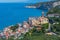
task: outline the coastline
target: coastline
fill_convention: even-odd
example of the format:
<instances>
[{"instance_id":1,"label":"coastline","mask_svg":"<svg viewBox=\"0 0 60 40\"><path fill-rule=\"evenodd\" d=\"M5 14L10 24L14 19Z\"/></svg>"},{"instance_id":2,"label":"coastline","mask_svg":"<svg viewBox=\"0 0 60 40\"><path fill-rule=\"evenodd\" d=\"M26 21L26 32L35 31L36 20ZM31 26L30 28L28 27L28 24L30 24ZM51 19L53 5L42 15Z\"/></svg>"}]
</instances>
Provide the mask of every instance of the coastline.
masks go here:
<instances>
[{"instance_id":1,"label":"coastline","mask_svg":"<svg viewBox=\"0 0 60 40\"><path fill-rule=\"evenodd\" d=\"M4 27L1 26L0 29L3 29L1 30L0 31L0 40L59 40L60 38L60 1L56 3L56 1L51 1L49 2L43 2L29 5L25 6L27 5L22 6L19 3L18 5L16 4L12 5L11 3L9 7L7 7L8 5L8 3L6 7L6 3L2 9L3 9L5 10L2 10L6 12L0 12L4 14L2 14L3 16L0 15L0 17L4 17L0 19L5 19L1 21L1 24L5 24L3 25ZM55 3L59 5L55 6L54 5L56 4ZM5 13L7 14L5 15L4 13ZM20 5L21 6L21 7L20 9ZM5 7L6 9L4 9Z\"/></svg>"},{"instance_id":2,"label":"coastline","mask_svg":"<svg viewBox=\"0 0 60 40\"><path fill-rule=\"evenodd\" d=\"M39 26L40 28L40 24L48 24L48 18L44 16L44 12L41 13L43 14L39 17L29 17L28 21L24 21L22 24L18 23L19 24L9 26L5 28L4 28L3 32L1 32L3 37L3 35L5 35L7 40L9 37L10 36L15 35L15 34L19 34L20 37L21 35L20 36L21 33L26 34L28 32L30 32L28 31L34 28L33 26ZM10 35L8 34L10 33ZM42 22L42 20L43 20L43 21ZM16 29L17 29L17 30L16 31ZM16 36L16 37L17 37L18 36Z\"/></svg>"}]
</instances>

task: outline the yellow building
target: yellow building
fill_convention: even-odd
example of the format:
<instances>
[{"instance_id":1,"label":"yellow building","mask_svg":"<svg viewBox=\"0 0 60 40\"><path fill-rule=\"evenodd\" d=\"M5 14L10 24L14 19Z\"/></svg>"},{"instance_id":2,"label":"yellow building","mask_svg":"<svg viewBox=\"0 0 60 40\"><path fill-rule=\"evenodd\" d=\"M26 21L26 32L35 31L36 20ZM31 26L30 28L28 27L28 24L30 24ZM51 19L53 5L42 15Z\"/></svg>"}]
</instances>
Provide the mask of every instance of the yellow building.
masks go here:
<instances>
[{"instance_id":1,"label":"yellow building","mask_svg":"<svg viewBox=\"0 0 60 40\"><path fill-rule=\"evenodd\" d=\"M32 17L33 18L29 18L30 22L29 23L33 26L38 26L40 23L37 19Z\"/></svg>"},{"instance_id":2,"label":"yellow building","mask_svg":"<svg viewBox=\"0 0 60 40\"><path fill-rule=\"evenodd\" d=\"M44 12L42 12L42 16L38 18L38 20L40 23L41 24L45 24L49 22L48 19L49 18L44 17Z\"/></svg>"},{"instance_id":3,"label":"yellow building","mask_svg":"<svg viewBox=\"0 0 60 40\"><path fill-rule=\"evenodd\" d=\"M38 18L37 19L32 17L33 18L29 18L30 22L29 20L29 24L31 24L33 26L39 26L39 24L44 24L49 23L48 18L47 19L44 15L44 12L42 12L42 16Z\"/></svg>"},{"instance_id":4,"label":"yellow building","mask_svg":"<svg viewBox=\"0 0 60 40\"><path fill-rule=\"evenodd\" d=\"M41 23L37 20L35 19L34 19L32 21L32 25L37 26Z\"/></svg>"}]
</instances>

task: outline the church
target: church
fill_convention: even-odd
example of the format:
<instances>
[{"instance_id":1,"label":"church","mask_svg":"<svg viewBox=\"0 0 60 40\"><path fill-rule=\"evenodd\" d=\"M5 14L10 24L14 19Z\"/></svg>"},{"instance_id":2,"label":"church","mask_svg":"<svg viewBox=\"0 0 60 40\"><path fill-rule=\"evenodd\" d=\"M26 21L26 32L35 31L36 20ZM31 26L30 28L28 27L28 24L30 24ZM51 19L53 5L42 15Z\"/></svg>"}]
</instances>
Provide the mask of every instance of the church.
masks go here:
<instances>
[{"instance_id":1,"label":"church","mask_svg":"<svg viewBox=\"0 0 60 40\"><path fill-rule=\"evenodd\" d=\"M42 16L38 18L38 22L39 20L40 24L44 24L49 23L49 22L48 18L44 16L44 12L42 12Z\"/></svg>"},{"instance_id":2,"label":"church","mask_svg":"<svg viewBox=\"0 0 60 40\"><path fill-rule=\"evenodd\" d=\"M29 18L29 24L31 24L33 26L39 26L40 24L44 24L49 23L49 22L48 18L44 16L44 12L42 12L42 16L38 17L37 19L35 18Z\"/></svg>"}]
</instances>

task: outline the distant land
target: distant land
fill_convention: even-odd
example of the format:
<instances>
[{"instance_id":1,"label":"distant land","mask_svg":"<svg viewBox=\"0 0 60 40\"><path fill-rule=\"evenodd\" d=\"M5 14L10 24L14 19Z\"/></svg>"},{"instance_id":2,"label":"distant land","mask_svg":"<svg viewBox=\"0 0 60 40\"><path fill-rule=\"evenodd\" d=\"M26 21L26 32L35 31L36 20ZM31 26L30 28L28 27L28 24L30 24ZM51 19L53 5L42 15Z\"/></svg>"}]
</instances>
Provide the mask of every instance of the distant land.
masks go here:
<instances>
[{"instance_id":1,"label":"distant land","mask_svg":"<svg viewBox=\"0 0 60 40\"><path fill-rule=\"evenodd\" d=\"M41 2L33 4L31 4L24 7L28 8L32 8L43 9L44 10L45 9L49 9L53 8L54 5L52 5L56 2L59 2L57 1L51 1L49 2Z\"/></svg>"}]
</instances>

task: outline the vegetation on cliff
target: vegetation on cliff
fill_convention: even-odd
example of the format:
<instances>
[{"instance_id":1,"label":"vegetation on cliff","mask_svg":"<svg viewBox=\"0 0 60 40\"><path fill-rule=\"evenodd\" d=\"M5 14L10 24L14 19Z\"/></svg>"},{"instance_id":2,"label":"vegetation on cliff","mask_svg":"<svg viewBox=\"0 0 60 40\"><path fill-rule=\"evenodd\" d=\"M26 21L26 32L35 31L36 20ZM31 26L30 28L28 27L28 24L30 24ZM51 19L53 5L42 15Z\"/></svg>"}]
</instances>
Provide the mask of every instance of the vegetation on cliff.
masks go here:
<instances>
[{"instance_id":1,"label":"vegetation on cliff","mask_svg":"<svg viewBox=\"0 0 60 40\"><path fill-rule=\"evenodd\" d=\"M47 14L52 14L59 13L60 15L60 4L59 6L55 6L57 7L51 9Z\"/></svg>"}]
</instances>

